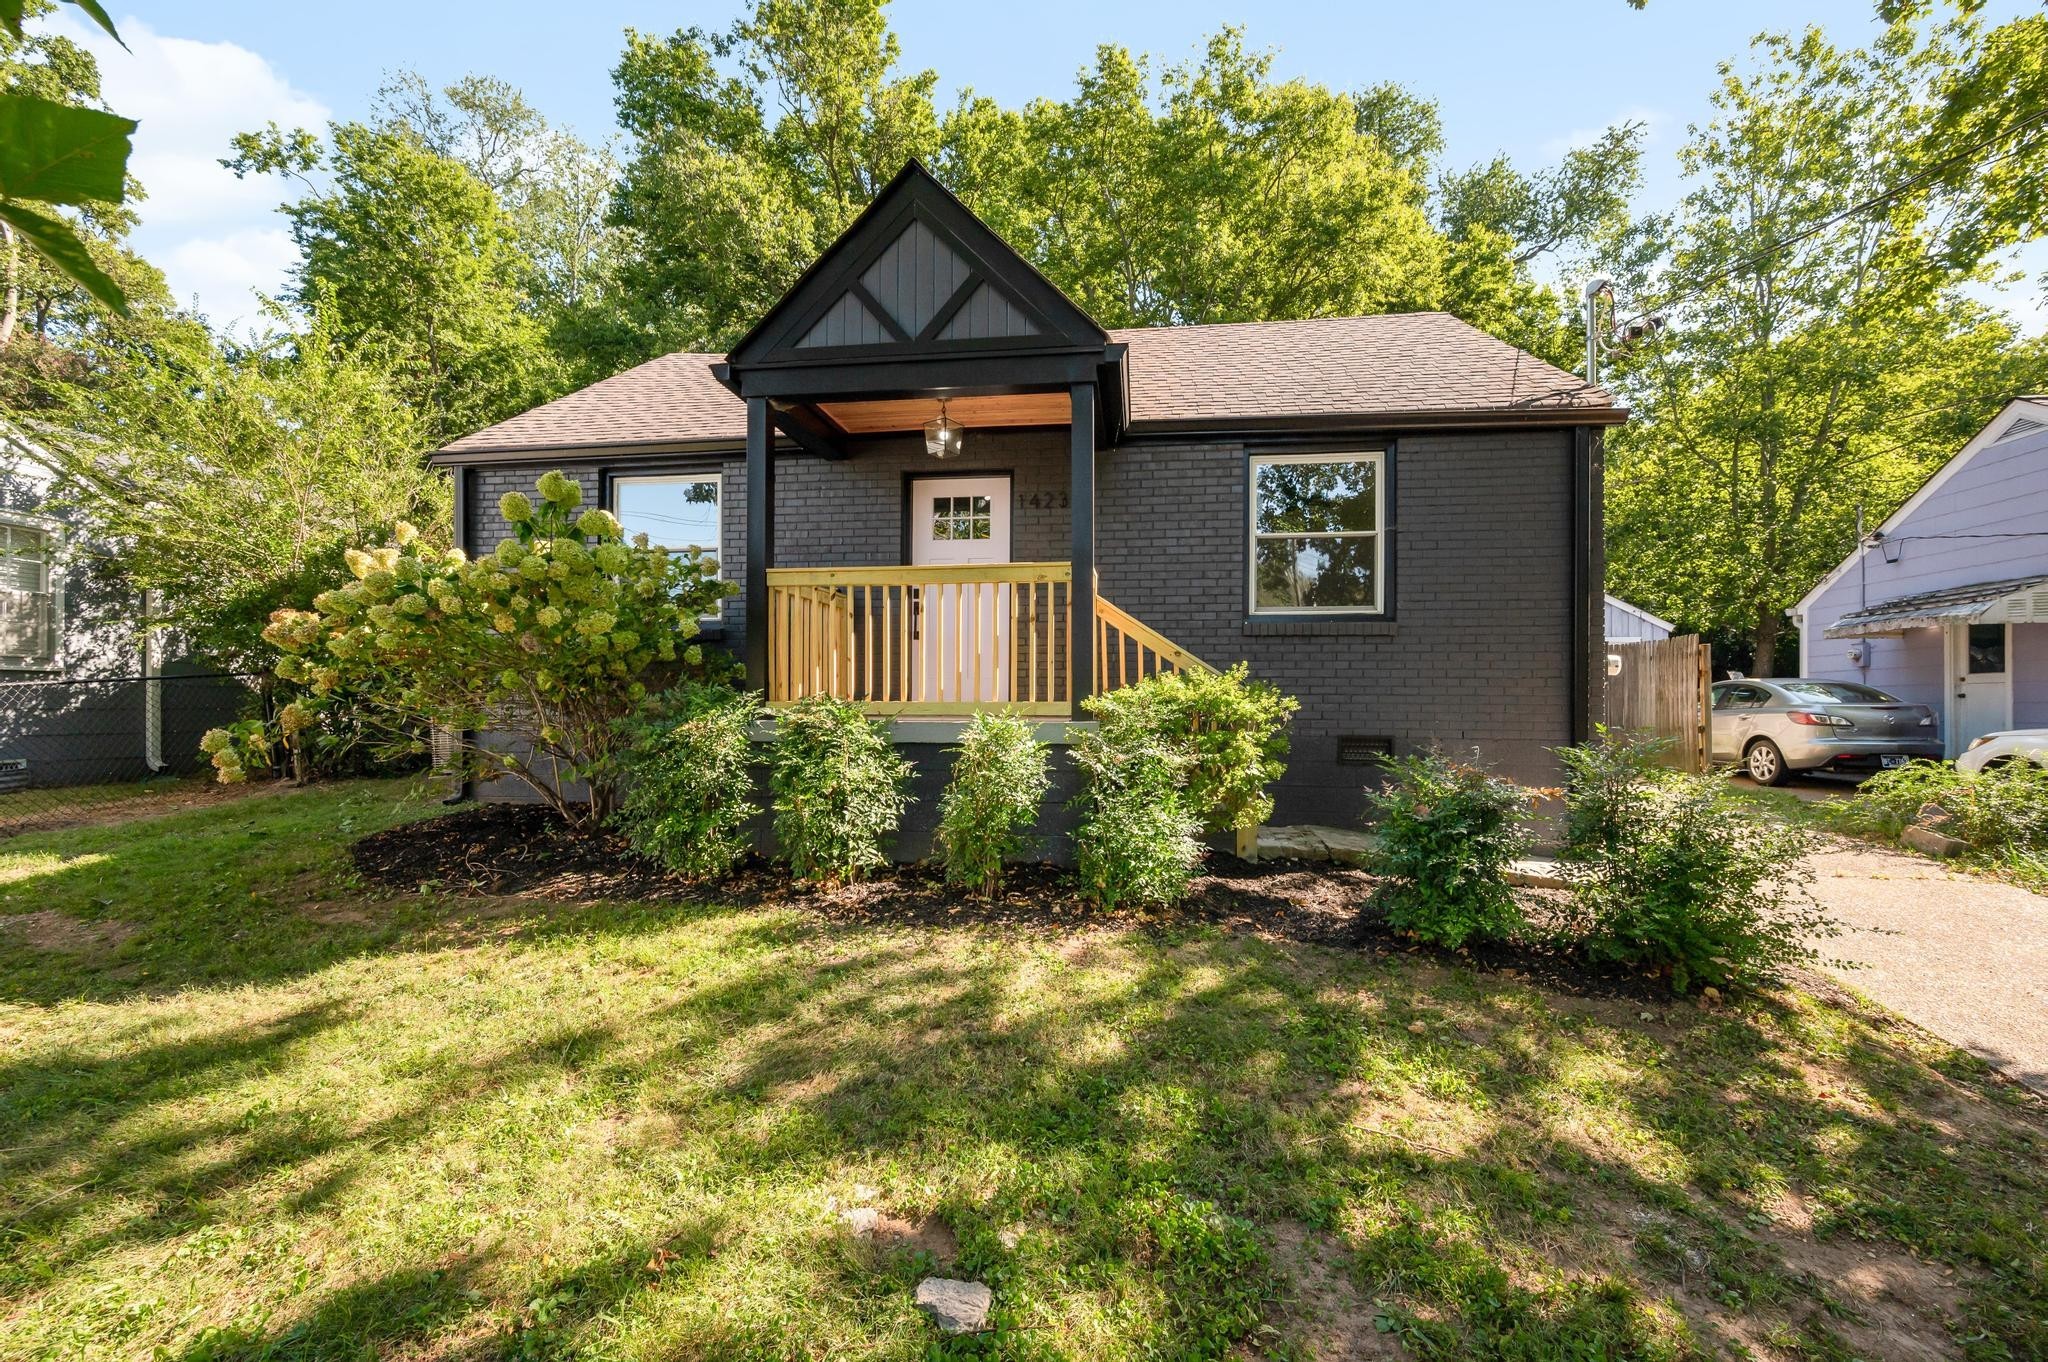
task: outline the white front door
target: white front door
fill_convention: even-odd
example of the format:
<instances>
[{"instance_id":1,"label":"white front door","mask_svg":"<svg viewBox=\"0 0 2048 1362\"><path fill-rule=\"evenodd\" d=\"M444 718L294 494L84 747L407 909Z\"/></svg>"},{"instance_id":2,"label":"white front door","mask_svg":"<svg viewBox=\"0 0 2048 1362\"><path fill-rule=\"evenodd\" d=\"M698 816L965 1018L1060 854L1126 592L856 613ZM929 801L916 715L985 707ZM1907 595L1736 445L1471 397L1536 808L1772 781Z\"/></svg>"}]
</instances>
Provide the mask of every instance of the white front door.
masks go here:
<instances>
[{"instance_id":1,"label":"white front door","mask_svg":"<svg viewBox=\"0 0 2048 1362\"><path fill-rule=\"evenodd\" d=\"M918 587L915 629L915 702L1005 702L1010 696L1010 586L975 582L963 572L964 581L930 583ZM1006 475L915 478L910 487L910 559L913 566L994 564L1011 562L1010 480Z\"/></svg>"},{"instance_id":2,"label":"white front door","mask_svg":"<svg viewBox=\"0 0 2048 1362\"><path fill-rule=\"evenodd\" d=\"M1949 652L1955 687L1946 739L1950 758L1963 753L1975 737L2010 727L2009 625L1978 623L1951 626Z\"/></svg>"}]
</instances>

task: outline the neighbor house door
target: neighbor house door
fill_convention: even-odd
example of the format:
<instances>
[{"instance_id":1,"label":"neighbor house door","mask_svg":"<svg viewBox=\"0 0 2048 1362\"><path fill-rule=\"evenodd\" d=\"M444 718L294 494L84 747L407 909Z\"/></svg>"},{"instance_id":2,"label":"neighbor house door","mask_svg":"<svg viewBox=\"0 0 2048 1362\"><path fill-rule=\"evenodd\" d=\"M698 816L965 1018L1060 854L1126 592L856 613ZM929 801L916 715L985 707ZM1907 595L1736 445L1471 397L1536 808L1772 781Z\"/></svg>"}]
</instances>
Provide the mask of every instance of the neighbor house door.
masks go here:
<instances>
[{"instance_id":1,"label":"neighbor house door","mask_svg":"<svg viewBox=\"0 0 2048 1362\"><path fill-rule=\"evenodd\" d=\"M2009 628L2008 624L1959 624L1951 627L1949 654L1955 685L1946 740L1949 757L1960 755L1975 737L2010 727Z\"/></svg>"},{"instance_id":2,"label":"neighbor house door","mask_svg":"<svg viewBox=\"0 0 2048 1362\"><path fill-rule=\"evenodd\" d=\"M918 586L914 622L915 702L997 703L1009 699L1011 686L1009 641L1011 601L1009 585L973 581L972 571L963 571L960 580ZM915 566L982 565L1011 562L1010 479L1002 474L919 478L910 483L910 563Z\"/></svg>"}]
</instances>

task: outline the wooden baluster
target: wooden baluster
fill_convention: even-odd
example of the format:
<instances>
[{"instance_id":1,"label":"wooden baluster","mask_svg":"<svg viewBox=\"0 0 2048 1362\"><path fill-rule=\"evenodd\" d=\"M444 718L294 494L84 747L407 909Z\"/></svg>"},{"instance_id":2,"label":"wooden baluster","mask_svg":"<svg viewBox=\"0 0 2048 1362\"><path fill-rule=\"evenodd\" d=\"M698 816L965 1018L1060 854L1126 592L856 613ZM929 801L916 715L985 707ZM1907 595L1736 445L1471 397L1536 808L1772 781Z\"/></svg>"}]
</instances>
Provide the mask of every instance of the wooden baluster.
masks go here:
<instances>
[{"instance_id":1,"label":"wooden baluster","mask_svg":"<svg viewBox=\"0 0 2048 1362\"><path fill-rule=\"evenodd\" d=\"M1027 667L1024 699L1026 703L1036 703L1038 698L1037 689L1037 624L1036 619L1037 583L1025 583L1026 592L1025 625L1027 633Z\"/></svg>"},{"instance_id":2,"label":"wooden baluster","mask_svg":"<svg viewBox=\"0 0 2048 1362\"><path fill-rule=\"evenodd\" d=\"M968 697L978 707L985 694L982 682L984 643L982 630L984 601L984 584L978 581L971 584L973 608L971 655L972 687Z\"/></svg>"}]
</instances>

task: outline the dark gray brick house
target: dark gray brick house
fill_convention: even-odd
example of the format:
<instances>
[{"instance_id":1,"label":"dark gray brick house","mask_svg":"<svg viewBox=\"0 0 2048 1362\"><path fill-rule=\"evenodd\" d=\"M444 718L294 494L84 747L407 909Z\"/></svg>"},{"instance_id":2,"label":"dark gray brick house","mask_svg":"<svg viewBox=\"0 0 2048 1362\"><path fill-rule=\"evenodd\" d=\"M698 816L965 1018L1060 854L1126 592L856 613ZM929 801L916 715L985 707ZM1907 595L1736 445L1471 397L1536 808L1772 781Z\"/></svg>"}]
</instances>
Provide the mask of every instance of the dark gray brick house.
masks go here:
<instances>
[{"instance_id":1,"label":"dark gray brick house","mask_svg":"<svg viewBox=\"0 0 2048 1362\"><path fill-rule=\"evenodd\" d=\"M728 355L670 354L450 444L433 456L457 480L458 536L471 553L487 551L506 533L496 502L552 467L579 477L588 497L658 543L715 550L725 575L744 588L706 628L735 652L772 705L823 689L891 716L933 781L959 717L995 705L1038 716L1055 737L1089 694L1165 667L1246 663L1302 702L1276 818L1284 822L1350 822L1377 751L1475 747L1509 774L1534 782L1554 775L1549 749L1585 736L1599 711L1603 655L1601 432L1627 418L1608 393L1442 313L1110 331L1102 329L913 162Z\"/></svg>"}]
</instances>

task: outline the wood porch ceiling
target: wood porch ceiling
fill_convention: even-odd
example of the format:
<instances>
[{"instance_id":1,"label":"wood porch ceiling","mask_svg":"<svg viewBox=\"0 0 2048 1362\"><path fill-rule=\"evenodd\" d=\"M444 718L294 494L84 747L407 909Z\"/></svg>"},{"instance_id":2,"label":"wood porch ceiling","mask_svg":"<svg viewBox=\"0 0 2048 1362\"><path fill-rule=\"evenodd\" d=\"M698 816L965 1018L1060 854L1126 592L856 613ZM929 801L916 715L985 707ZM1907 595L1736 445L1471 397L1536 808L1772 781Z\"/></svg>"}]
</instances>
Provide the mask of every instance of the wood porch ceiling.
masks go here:
<instances>
[{"instance_id":1,"label":"wood porch ceiling","mask_svg":"<svg viewBox=\"0 0 2048 1362\"><path fill-rule=\"evenodd\" d=\"M947 415L967 428L1063 426L1070 424L1071 406L1067 391L968 396L946 399ZM910 398L847 402L823 402L815 405L823 416L847 435L861 435L919 430L939 414L939 398Z\"/></svg>"}]
</instances>

